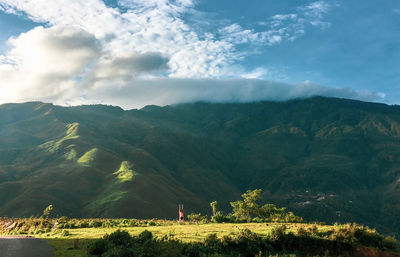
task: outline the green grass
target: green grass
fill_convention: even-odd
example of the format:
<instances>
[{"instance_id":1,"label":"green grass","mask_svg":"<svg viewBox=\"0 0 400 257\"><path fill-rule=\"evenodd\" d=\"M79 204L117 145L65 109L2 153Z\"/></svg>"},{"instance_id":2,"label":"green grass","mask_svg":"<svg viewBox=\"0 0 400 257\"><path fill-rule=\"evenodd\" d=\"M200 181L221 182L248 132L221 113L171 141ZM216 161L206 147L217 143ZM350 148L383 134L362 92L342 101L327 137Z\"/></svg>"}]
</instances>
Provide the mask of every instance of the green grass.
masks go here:
<instances>
[{"instance_id":1,"label":"green grass","mask_svg":"<svg viewBox=\"0 0 400 257\"><path fill-rule=\"evenodd\" d=\"M161 238L166 235L185 242L199 242L205 239L209 234L216 233L220 237L238 233L244 229L248 229L258 234L263 235L269 234L272 229L282 225L282 223L249 223L237 224L233 223L221 224L209 223L211 224L186 224L180 225L180 224L156 226L138 227L127 227L105 228L88 228L66 229L70 235L62 238L79 239L93 239L100 238L117 230L122 229L127 231L134 236L138 235L145 230L152 232L155 237ZM299 227L307 229L311 228L315 225L309 224L291 224L286 224L288 231L296 232ZM326 225L322 226L318 225L318 231L329 231L333 227ZM52 235L49 237L58 236L58 235Z\"/></svg>"},{"instance_id":2,"label":"green grass","mask_svg":"<svg viewBox=\"0 0 400 257\"><path fill-rule=\"evenodd\" d=\"M202 242L208 235L216 233L220 239L224 236L239 234L241 230L248 229L260 235L267 235L275 228L282 225L282 223L231 223L221 224L217 223L199 224L188 222L182 224L169 220L138 220L116 219L57 219L44 219L40 218L18 219L0 218L0 235L21 234L45 239L51 245L55 248L54 257L63 257L86 256L87 245L92 241L101 238L118 230L124 230L135 236L146 230L152 232L155 238L161 238L166 237L179 240L183 242ZM96 221L101 222L102 226L117 224L113 227L83 228L63 228L58 226L63 223L79 225L85 222L89 224ZM316 225L310 224L296 224L286 223L287 232L291 231L295 233L301 227L309 229ZM318 231L328 231L333 229L332 226L324 225L318 225ZM79 247L75 250L74 245L74 239L79 239ZM134 226L128 228L129 222L133 222Z\"/></svg>"},{"instance_id":3,"label":"green grass","mask_svg":"<svg viewBox=\"0 0 400 257\"><path fill-rule=\"evenodd\" d=\"M75 149L71 148L71 150L67 153L65 155L66 159L69 160L75 160L77 156L77 153Z\"/></svg>"},{"instance_id":4,"label":"green grass","mask_svg":"<svg viewBox=\"0 0 400 257\"><path fill-rule=\"evenodd\" d=\"M118 200L122 199L127 195L127 191L116 188L115 188L114 184L112 184L102 193L93 201L86 207L89 209L95 211L103 208L118 201Z\"/></svg>"},{"instance_id":5,"label":"green grass","mask_svg":"<svg viewBox=\"0 0 400 257\"><path fill-rule=\"evenodd\" d=\"M104 191L94 200L89 204L87 208L94 211L103 209L124 198L125 198L129 191L123 188L123 183L131 181L134 177L138 175L138 173L132 169L133 165L128 161L123 161L120 166L119 170L113 173L114 176L111 182L106 186Z\"/></svg>"},{"instance_id":6,"label":"green grass","mask_svg":"<svg viewBox=\"0 0 400 257\"><path fill-rule=\"evenodd\" d=\"M83 155L77 160L77 163L82 166L89 167L91 163L95 158L96 154L98 151L98 149L96 148L94 148L87 152Z\"/></svg>"},{"instance_id":7,"label":"green grass","mask_svg":"<svg viewBox=\"0 0 400 257\"><path fill-rule=\"evenodd\" d=\"M54 249L53 257L86 257L87 255L87 250L86 250L88 245L96 239L79 239L78 242L78 247L74 249L74 239L69 239L49 238L44 239L51 245Z\"/></svg>"},{"instance_id":8,"label":"green grass","mask_svg":"<svg viewBox=\"0 0 400 257\"><path fill-rule=\"evenodd\" d=\"M124 230L129 232L132 236L136 236L145 230L152 232L155 237L160 238L167 237L179 240L183 242L201 242L209 235L215 233L220 237L237 234L242 230L249 229L257 234L264 235L271 233L272 229L282 225L282 223L256 223L234 224L188 224L190 223L180 224L170 221L168 225L140 227L88 228L66 229L62 231L68 231L69 236L61 236L62 232L38 235L34 236L43 238L51 245L55 248L54 257L73 257L78 256L80 257L87 256L87 245L97 239L101 238L107 234L111 234L117 230ZM288 231L296 232L301 226L306 229L310 229L315 225L309 224L286 224ZM327 231L332 230L332 226L324 226L318 225L318 231ZM79 239L79 248L74 250L74 240Z\"/></svg>"},{"instance_id":9,"label":"green grass","mask_svg":"<svg viewBox=\"0 0 400 257\"><path fill-rule=\"evenodd\" d=\"M80 136L78 134L79 123L74 122L76 123L67 124L66 126L67 130L65 133L66 135L60 139L58 140L52 140L45 143L41 145L39 145L39 148L44 148L48 151L50 152L54 152L58 150L65 141L69 140L78 139Z\"/></svg>"},{"instance_id":10,"label":"green grass","mask_svg":"<svg viewBox=\"0 0 400 257\"><path fill-rule=\"evenodd\" d=\"M393 238L385 238L374 230L364 226L355 224L342 224L328 225L300 223L213 223L197 224L193 222L178 223L172 220L165 220L109 219L71 219L66 217L62 217L57 219L31 218L20 219L12 218L0 218L0 235L26 235L45 239L51 245L55 248L54 257L63 257L87 256L87 246L95 240L101 238L118 230L123 230L128 232L132 236L137 236L141 233L146 230L150 231L155 238L162 239L173 239L185 243L198 242L202 243L208 236L215 234L221 240L226 236L232 238L239 236L244 232L248 230L265 238L275 238L278 232L286 234L290 233L302 237L311 237L317 240L321 240L341 242L362 242L358 241L360 237L365 241L361 246L372 246L383 250L385 249L394 250L398 249L396 240ZM78 239L78 245L73 244ZM381 242L385 247L379 246Z\"/></svg>"},{"instance_id":11,"label":"green grass","mask_svg":"<svg viewBox=\"0 0 400 257\"><path fill-rule=\"evenodd\" d=\"M133 177L137 175L137 173L136 172L132 170L133 165L128 161L123 161L118 171L112 174L117 175L117 179L121 182L125 182L130 181L134 178Z\"/></svg>"}]
</instances>

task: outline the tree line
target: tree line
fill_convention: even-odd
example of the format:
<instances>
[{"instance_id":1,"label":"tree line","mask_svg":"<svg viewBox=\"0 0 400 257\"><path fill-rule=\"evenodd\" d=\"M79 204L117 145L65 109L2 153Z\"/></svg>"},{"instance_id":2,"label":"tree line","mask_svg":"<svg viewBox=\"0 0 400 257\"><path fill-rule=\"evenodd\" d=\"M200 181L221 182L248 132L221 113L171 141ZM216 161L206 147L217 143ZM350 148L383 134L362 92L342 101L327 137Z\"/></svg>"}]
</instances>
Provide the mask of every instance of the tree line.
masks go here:
<instances>
[{"instance_id":1,"label":"tree line","mask_svg":"<svg viewBox=\"0 0 400 257\"><path fill-rule=\"evenodd\" d=\"M241 195L242 199L234 202L230 202L232 209L232 213L226 215L219 211L218 210L218 202L214 201L210 203L212 210L211 222L221 223L226 222L283 222L298 223L303 222L303 218L295 215L284 207L280 208L273 204L269 203L261 205L263 201L262 196L262 189L256 189L254 190L248 190ZM208 217L199 214L189 214L187 217L189 221L200 222L208 222Z\"/></svg>"}]
</instances>

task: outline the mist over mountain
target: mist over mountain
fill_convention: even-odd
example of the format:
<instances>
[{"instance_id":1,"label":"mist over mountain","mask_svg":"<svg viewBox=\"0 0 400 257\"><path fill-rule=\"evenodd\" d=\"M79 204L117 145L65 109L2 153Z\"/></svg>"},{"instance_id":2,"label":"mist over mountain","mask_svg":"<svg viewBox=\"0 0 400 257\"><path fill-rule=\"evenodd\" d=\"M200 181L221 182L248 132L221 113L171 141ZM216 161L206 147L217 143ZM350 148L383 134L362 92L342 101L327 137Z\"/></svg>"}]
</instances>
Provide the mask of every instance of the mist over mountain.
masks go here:
<instances>
[{"instance_id":1,"label":"mist over mountain","mask_svg":"<svg viewBox=\"0 0 400 257\"><path fill-rule=\"evenodd\" d=\"M212 213L208 203L217 199L224 211L229 212L229 201L236 200L247 189L263 189L265 200L287 208L308 220L331 222L354 221L375 227L384 232L400 232L400 107L381 104L334 98L316 97L282 102L232 103L227 104L207 103L182 104L164 107L148 106L138 110L125 111L118 107L99 105L64 107L38 102L0 105L0 216L24 216L39 215L47 205L54 204L54 215L77 217L98 217L175 218L178 203L184 203L186 212Z\"/></svg>"}]
</instances>

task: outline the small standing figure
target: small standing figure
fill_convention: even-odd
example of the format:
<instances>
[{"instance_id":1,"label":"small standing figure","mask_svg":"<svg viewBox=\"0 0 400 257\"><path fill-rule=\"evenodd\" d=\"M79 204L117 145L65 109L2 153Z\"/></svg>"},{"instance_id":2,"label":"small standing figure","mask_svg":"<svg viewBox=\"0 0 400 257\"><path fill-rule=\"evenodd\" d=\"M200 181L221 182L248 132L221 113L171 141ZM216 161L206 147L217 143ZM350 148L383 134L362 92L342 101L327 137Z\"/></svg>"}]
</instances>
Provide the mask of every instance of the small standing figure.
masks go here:
<instances>
[{"instance_id":1,"label":"small standing figure","mask_svg":"<svg viewBox=\"0 0 400 257\"><path fill-rule=\"evenodd\" d=\"M183 204L180 204L178 205L179 209L179 218L178 222L184 222L184 217L183 208Z\"/></svg>"}]
</instances>

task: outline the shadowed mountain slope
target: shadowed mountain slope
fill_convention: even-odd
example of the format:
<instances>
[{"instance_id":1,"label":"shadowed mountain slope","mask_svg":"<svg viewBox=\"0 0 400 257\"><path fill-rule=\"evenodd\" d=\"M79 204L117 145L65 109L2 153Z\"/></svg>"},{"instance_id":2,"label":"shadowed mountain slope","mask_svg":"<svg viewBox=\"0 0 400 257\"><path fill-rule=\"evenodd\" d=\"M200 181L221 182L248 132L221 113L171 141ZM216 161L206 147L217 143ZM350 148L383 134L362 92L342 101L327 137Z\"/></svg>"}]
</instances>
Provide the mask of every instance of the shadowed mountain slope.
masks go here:
<instances>
[{"instance_id":1,"label":"shadowed mountain slope","mask_svg":"<svg viewBox=\"0 0 400 257\"><path fill-rule=\"evenodd\" d=\"M341 99L317 97L309 99L284 102L265 102L241 104L216 104L200 103L161 107L148 106L140 110L125 111L117 107L99 105L72 107L62 107L44 103L6 104L0 106L0 216L27 216L40 214L47 205L53 204L57 215L84 217L103 217L172 218L176 216L177 203L184 203L186 212L210 213L209 201L217 200L227 212L229 201L237 199L245 189L262 188L267 201L286 207L310 220L333 221L355 221L377 227L383 232L400 231L400 121L400 107Z\"/></svg>"}]
</instances>

